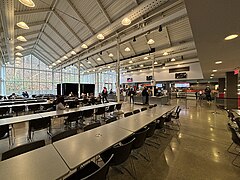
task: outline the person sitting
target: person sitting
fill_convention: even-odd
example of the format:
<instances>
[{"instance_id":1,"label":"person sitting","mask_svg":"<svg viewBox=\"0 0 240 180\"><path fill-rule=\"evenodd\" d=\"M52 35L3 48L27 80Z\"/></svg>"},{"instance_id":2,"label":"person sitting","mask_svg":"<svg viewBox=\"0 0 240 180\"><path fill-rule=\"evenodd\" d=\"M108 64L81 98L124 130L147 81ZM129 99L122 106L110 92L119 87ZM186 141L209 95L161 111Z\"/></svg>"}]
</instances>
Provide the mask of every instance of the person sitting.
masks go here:
<instances>
[{"instance_id":1,"label":"person sitting","mask_svg":"<svg viewBox=\"0 0 240 180\"><path fill-rule=\"evenodd\" d=\"M28 98L29 98L29 95L27 91L25 91L25 97Z\"/></svg>"},{"instance_id":2,"label":"person sitting","mask_svg":"<svg viewBox=\"0 0 240 180\"><path fill-rule=\"evenodd\" d=\"M57 101L56 110L65 110L66 108L64 105L64 97L62 96L60 96Z\"/></svg>"}]
</instances>

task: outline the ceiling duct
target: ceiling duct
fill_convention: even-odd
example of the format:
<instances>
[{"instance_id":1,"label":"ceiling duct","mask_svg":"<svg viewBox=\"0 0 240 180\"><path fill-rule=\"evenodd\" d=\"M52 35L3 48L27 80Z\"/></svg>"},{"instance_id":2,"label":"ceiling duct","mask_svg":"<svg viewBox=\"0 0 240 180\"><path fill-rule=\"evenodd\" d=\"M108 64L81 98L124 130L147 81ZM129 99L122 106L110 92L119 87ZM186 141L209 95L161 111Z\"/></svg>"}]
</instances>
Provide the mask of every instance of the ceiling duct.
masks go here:
<instances>
[{"instance_id":1,"label":"ceiling duct","mask_svg":"<svg viewBox=\"0 0 240 180\"><path fill-rule=\"evenodd\" d=\"M8 55L8 59L5 59L12 64L14 63L14 0L0 0L0 11L1 19L3 30L5 43L7 48Z\"/></svg>"}]
</instances>

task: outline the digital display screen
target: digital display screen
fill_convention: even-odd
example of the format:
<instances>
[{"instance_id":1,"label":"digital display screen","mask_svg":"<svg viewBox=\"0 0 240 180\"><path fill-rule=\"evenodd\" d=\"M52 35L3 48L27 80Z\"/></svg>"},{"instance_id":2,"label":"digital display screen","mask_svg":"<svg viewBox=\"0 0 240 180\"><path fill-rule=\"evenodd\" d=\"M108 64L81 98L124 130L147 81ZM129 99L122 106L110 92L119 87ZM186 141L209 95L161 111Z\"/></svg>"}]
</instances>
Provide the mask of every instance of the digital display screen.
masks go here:
<instances>
[{"instance_id":1,"label":"digital display screen","mask_svg":"<svg viewBox=\"0 0 240 180\"><path fill-rule=\"evenodd\" d=\"M154 78L151 76L146 76L146 80L152 80Z\"/></svg>"},{"instance_id":2,"label":"digital display screen","mask_svg":"<svg viewBox=\"0 0 240 180\"><path fill-rule=\"evenodd\" d=\"M175 83L175 88L186 88L190 87L190 83Z\"/></svg>"},{"instance_id":3,"label":"digital display screen","mask_svg":"<svg viewBox=\"0 0 240 180\"><path fill-rule=\"evenodd\" d=\"M127 78L127 82L133 82L133 78Z\"/></svg>"},{"instance_id":4,"label":"digital display screen","mask_svg":"<svg viewBox=\"0 0 240 180\"><path fill-rule=\"evenodd\" d=\"M162 88L162 84L156 84L156 87L161 88Z\"/></svg>"}]
</instances>

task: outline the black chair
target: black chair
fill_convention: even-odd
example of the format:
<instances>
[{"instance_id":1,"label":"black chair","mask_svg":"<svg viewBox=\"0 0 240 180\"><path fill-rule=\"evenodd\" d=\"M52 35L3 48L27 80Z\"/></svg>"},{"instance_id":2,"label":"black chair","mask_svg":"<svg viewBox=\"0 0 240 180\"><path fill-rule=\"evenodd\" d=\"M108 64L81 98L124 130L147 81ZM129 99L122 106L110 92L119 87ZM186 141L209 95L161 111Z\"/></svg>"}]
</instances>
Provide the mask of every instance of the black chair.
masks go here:
<instances>
[{"instance_id":1,"label":"black chair","mask_svg":"<svg viewBox=\"0 0 240 180\"><path fill-rule=\"evenodd\" d=\"M157 141L150 140L151 137L153 137L156 129L157 124L156 122L152 122L146 126L148 127L148 128L146 136L147 142L146 144L150 146L152 146L157 148L161 147L160 146L159 138L158 137L154 139L157 139ZM157 146L157 147L155 146L156 144Z\"/></svg>"},{"instance_id":2,"label":"black chair","mask_svg":"<svg viewBox=\"0 0 240 180\"><path fill-rule=\"evenodd\" d=\"M178 109L178 110L174 116L173 113L171 117L173 118L172 121L176 121L177 123L178 128L180 129L180 125L181 125L179 118L180 118L179 114L180 116L181 109Z\"/></svg>"},{"instance_id":3,"label":"black chair","mask_svg":"<svg viewBox=\"0 0 240 180\"><path fill-rule=\"evenodd\" d=\"M72 130L68 130L57 134L53 136L52 137L52 143L53 143L62 139L72 136L77 134L77 130L75 129L70 129Z\"/></svg>"},{"instance_id":4,"label":"black chair","mask_svg":"<svg viewBox=\"0 0 240 180\"><path fill-rule=\"evenodd\" d=\"M133 115L133 112L126 112L128 113L124 113L124 117L127 117Z\"/></svg>"},{"instance_id":5,"label":"black chair","mask_svg":"<svg viewBox=\"0 0 240 180\"><path fill-rule=\"evenodd\" d=\"M94 109L87 109L89 110L84 110L82 113L83 120L85 118L92 118L93 120Z\"/></svg>"},{"instance_id":6,"label":"black chair","mask_svg":"<svg viewBox=\"0 0 240 180\"><path fill-rule=\"evenodd\" d=\"M118 119L116 117L112 117L106 120L106 124L116 121Z\"/></svg>"},{"instance_id":7,"label":"black chair","mask_svg":"<svg viewBox=\"0 0 240 180\"><path fill-rule=\"evenodd\" d=\"M22 145L14 148L7 151L2 154L2 161L13 157L27 152L34 150L41 147L45 146L45 141L43 140L39 140L41 141L37 141Z\"/></svg>"},{"instance_id":8,"label":"black chair","mask_svg":"<svg viewBox=\"0 0 240 180\"><path fill-rule=\"evenodd\" d=\"M34 111L40 110L40 105L36 104L37 105L32 105L28 106L28 110L31 111L36 112Z\"/></svg>"},{"instance_id":9,"label":"black chair","mask_svg":"<svg viewBox=\"0 0 240 180\"><path fill-rule=\"evenodd\" d=\"M1 125L0 128L0 140L3 139L8 138L9 142L9 147L11 147L13 143L12 141L11 141L14 134L15 134L14 130L12 126L7 124L8 125ZM11 115L7 115L3 116L0 116L0 119L9 118L14 116Z\"/></svg>"},{"instance_id":10,"label":"black chair","mask_svg":"<svg viewBox=\"0 0 240 180\"><path fill-rule=\"evenodd\" d=\"M3 116L9 113L9 108L7 107L0 107L0 116Z\"/></svg>"},{"instance_id":11,"label":"black chair","mask_svg":"<svg viewBox=\"0 0 240 180\"><path fill-rule=\"evenodd\" d=\"M109 165L112 166L116 166L121 164L125 162L129 158L130 162L130 164L134 173L134 175L130 174L135 178L136 178L136 173L134 165L132 159L128 157L130 156L132 148L132 145L135 139L136 138L130 137L120 143L107 150L100 154L100 156L105 163L106 163L109 158L110 158L112 154L114 154L113 158L111 160Z\"/></svg>"},{"instance_id":12,"label":"black chair","mask_svg":"<svg viewBox=\"0 0 240 180\"><path fill-rule=\"evenodd\" d=\"M105 180L109 170L109 165L114 155L112 154L108 160L105 163L102 167L100 167L92 161L86 165L82 168L78 170L74 173L65 179L68 180L101 180Z\"/></svg>"},{"instance_id":13,"label":"black chair","mask_svg":"<svg viewBox=\"0 0 240 180\"><path fill-rule=\"evenodd\" d=\"M145 107L140 109L142 110L140 111L144 111L148 109Z\"/></svg>"},{"instance_id":14,"label":"black chair","mask_svg":"<svg viewBox=\"0 0 240 180\"><path fill-rule=\"evenodd\" d=\"M86 105L90 104L89 103L89 100L87 99L83 99L82 102L83 106Z\"/></svg>"},{"instance_id":15,"label":"black chair","mask_svg":"<svg viewBox=\"0 0 240 180\"><path fill-rule=\"evenodd\" d=\"M43 106L44 110L47 110L53 107L53 103L49 104L44 104Z\"/></svg>"},{"instance_id":16,"label":"black chair","mask_svg":"<svg viewBox=\"0 0 240 180\"><path fill-rule=\"evenodd\" d=\"M118 104L116 104L116 108L117 112L115 113L117 113L116 115L119 119L119 115L123 114L123 112L121 110L122 104L120 103Z\"/></svg>"},{"instance_id":17,"label":"black chair","mask_svg":"<svg viewBox=\"0 0 240 180\"><path fill-rule=\"evenodd\" d=\"M140 111L141 110L137 109L133 111L133 115L134 114L140 113Z\"/></svg>"},{"instance_id":18,"label":"black chair","mask_svg":"<svg viewBox=\"0 0 240 180\"><path fill-rule=\"evenodd\" d=\"M154 104L153 107L156 107L157 105L158 104Z\"/></svg>"},{"instance_id":19,"label":"black chair","mask_svg":"<svg viewBox=\"0 0 240 180\"><path fill-rule=\"evenodd\" d=\"M47 127L48 131L47 132L50 136L51 134L51 117L44 117L46 118L41 118L29 121L28 137L29 140L32 140L34 135L34 132L38 130L46 129Z\"/></svg>"},{"instance_id":20,"label":"black chair","mask_svg":"<svg viewBox=\"0 0 240 180\"><path fill-rule=\"evenodd\" d=\"M235 118L235 121L238 127L238 128L240 132L240 117L236 117L238 118Z\"/></svg>"},{"instance_id":21,"label":"black chair","mask_svg":"<svg viewBox=\"0 0 240 180\"><path fill-rule=\"evenodd\" d=\"M78 119L79 121L82 117L80 116L82 116L82 112L80 111L77 112L75 112L68 114L68 116L65 120L65 124L69 126L68 127L72 128L71 127L71 123L73 122L76 122L76 127L78 123Z\"/></svg>"},{"instance_id":22,"label":"black chair","mask_svg":"<svg viewBox=\"0 0 240 180\"><path fill-rule=\"evenodd\" d=\"M101 126L101 123L100 122L96 122L91 124L90 124L86 126L83 128L84 132L95 128Z\"/></svg>"},{"instance_id":23,"label":"black chair","mask_svg":"<svg viewBox=\"0 0 240 180\"><path fill-rule=\"evenodd\" d=\"M17 117L19 113L25 112L25 105L21 106L14 106L12 107L12 111L16 113L16 115Z\"/></svg>"},{"instance_id":24,"label":"black chair","mask_svg":"<svg viewBox=\"0 0 240 180\"><path fill-rule=\"evenodd\" d=\"M115 105L110 105L106 111L108 113L111 115L111 113L113 113L115 109Z\"/></svg>"},{"instance_id":25,"label":"black chair","mask_svg":"<svg viewBox=\"0 0 240 180\"><path fill-rule=\"evenodd\" d=\"M106 108L104 107L101 107L97 108L95 112L96 119L97 121L97 116L102 116L102 118L105 118L105 112Z\"/></svg>"},{"instance_id":26,"label":"black chair","mask_svg":"<svg viewBox=\"0 0 240 180\"><path fill-rule=\"evenodd\" d=\"M155 105L149 105L149 109L152 109L154 106Z\"/></svg>"},{"instance_id":27,"label":"black chair","mask_svg":"<svg viewBox=\"0 0 240 180\"><path fill-rule=\"evenodd\" d=\"M227 151L231 153L231 154L235 154L237 156L232 160L232 164L237 167L240 168L240 165L234 163L236 159L237 159L240 154L240 150L238 153L234 153L230 151L231 146L234 144L236 144L239 148L240 146L240 139L237 134L235 130L229 125L230 130L232 135L232 141L233 141L229 147L228 147Z\"/></svg>"}]
</instances>

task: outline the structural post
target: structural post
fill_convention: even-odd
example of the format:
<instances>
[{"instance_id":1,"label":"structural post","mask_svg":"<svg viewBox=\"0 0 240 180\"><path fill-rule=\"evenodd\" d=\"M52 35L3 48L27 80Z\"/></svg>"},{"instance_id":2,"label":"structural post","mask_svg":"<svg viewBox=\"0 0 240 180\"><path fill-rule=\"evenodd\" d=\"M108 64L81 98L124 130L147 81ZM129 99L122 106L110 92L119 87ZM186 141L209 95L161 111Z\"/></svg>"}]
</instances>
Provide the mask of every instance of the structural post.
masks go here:
<instances>
[{"instance_id":1,"label":"structural post","mask_svg":"<svg viewBox=\"0 0 240 180\"><path fill-rule=\"evenodd\" d=\"M54 70L52 68L52 94L54 94Z\"/></svg>"},{"instance_id":2,"label":"structural post","mask_svg":"<svg viewBox=\"0 0 240 180\"><path fill-rule=\"evenodd\" d=\"M238 96L237 92L238 82L238 75L235 75L234 72L226 72L226 95L227 109L238 109Z\"/></svg>"},{"instance_id":3,"label":"structural post","mask_svg":"<svg viewBox=\"0 0 240 180\"><path fill-rule=\"evenodd\" d=\"M60 74L61 72L60 81L60 95L62 95L62 78L63 80L62 71L62 66L61 64L61 69Z\"/></svg>"},{"instance_id":4,"label":"structural post","mask_svg":"<svg viewBox=\"0 0 240 180\"><path fill-rule=\"evenodd\" d=\"M117 35L117 58L116 73L116 77L117 75L116 80L116 85L117 101L119 104L120 100L120 48L119 39Z\"/></svg>"},{"instance_id":5,"label":"structural post","mask_svg":"<svg viewBox=\"0 0 240 180\"><path fill-rule=\"evenodd\" d=\"M96 88L95 93L96 91L95 96L99 96L98 95L100 91L99 90L99 73L95 71L95 80Z\"/></svg>"},{"instance_id":6,"label":"structural post","mask_svg":"<svg viewBox=\"0 0 240 180\"><path fill-rule=\"evenodd\" d=\"M80 64L81 66L80 57L78 60L78 68L79 66L78 73L78 96L80 99L81 93L81 86L80 85L81 81L80 77L81 79L80 68L81 67Z\"/></svg>"},{"instance_id":7,"label":"structural post","mask_svg":"<svg viewBox=\"0 0 240 180\"><path fill-rule=\"evenodd\" d=\"M154 68L155 57L153 54L152 65L152 96L155 96L155 83L154 70L155 66Z\"/></svg>"}]
</instances>

